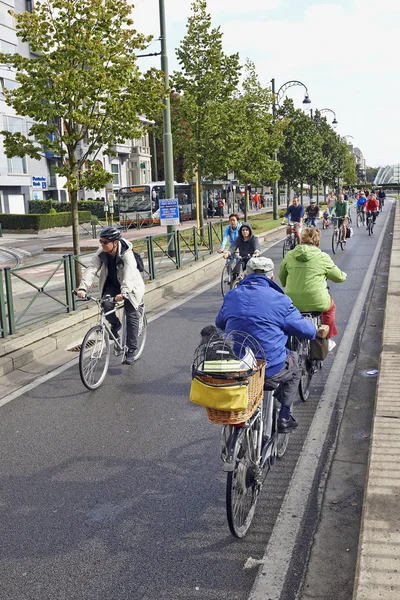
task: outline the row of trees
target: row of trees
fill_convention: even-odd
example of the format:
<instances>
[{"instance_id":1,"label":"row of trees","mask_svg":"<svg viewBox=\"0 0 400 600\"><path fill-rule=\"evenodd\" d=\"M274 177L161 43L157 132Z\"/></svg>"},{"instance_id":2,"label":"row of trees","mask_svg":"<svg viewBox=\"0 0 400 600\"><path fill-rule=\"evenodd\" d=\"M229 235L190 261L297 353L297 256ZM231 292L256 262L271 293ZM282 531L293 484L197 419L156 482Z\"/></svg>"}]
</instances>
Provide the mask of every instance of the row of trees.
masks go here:
<instances>
[{"instance_id":1,"label":"row of trees","mask_svg":"<svg viewBox=\"0 0 400 600\"><path fill-rule=\"evenodd\" d=\"M38 160L47 152L55 156L54 172L66 177L74 222L74 252L79 254L77 191L84 188L99 191L113 178L97 159L100 152L115 156L115 145L142 135L141 113L161 126L164 90L162 72L152 68L144 72L139 69L137 53L147 47L151 39L137 32L131 17L132 6L125 0L48 0L36 3L33 12L14 14L18 36L30 45L31 57L1 53L0 60L15 70L19 87L5 92L7 102L19 115L28 117L34 122L27 133L2 131L7 156L29 156ZM279 179L294 184L323 182L332 183L337 175L352 183L351 158L347 148L319 113L313 120L287 100L279 110L277 120L272 117L273 96L270 89L260 83L254 63L248 61L242 67L238 54L227 55L223 50L221 28L212 26L206 0L194 0L185 36L176 52L181 69L172 75L172 124L175 155L186 177L225 178L227 171L233 171L242 184L270 184ZM271 159L277 151L278 161ZM156 125L154 132L161 139Z\"/></svg>"}]
</instances>

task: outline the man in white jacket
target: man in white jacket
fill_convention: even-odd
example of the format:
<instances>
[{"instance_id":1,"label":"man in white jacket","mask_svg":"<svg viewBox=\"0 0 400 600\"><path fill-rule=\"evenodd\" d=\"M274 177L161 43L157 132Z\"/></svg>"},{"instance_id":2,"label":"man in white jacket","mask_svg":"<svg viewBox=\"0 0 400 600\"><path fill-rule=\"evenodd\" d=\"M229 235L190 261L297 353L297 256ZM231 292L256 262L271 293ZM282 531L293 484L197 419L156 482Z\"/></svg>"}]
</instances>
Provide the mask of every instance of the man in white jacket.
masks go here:
<instances>
[{"instance_id":1,"label":"man in white jacket","mask_svg":"<svg viewBox=\"0 0 400 600\"><path fill-rule=\"evenodd\" d=\"M99 273L99 287L101 296L104 302L104 308L107 313L115 307L111 300L104 300L106 296L115 297L116 302L124 301L124 306L126 315L127 331L126 341L128 349L126 356L125 363L129 365L133 363L138 341L139 318L137 309L143 300L145 288L144 282L138 270L131 243L121 237L121 233L116 227L106 226L100 231L100 240L101 248L97 251L83 275L77 294L79 298L85 298L88 290L92 283L95 275ZM116 338L122 325L115 312L107 316L113 334Z\"/></svg>"}]
</instances>

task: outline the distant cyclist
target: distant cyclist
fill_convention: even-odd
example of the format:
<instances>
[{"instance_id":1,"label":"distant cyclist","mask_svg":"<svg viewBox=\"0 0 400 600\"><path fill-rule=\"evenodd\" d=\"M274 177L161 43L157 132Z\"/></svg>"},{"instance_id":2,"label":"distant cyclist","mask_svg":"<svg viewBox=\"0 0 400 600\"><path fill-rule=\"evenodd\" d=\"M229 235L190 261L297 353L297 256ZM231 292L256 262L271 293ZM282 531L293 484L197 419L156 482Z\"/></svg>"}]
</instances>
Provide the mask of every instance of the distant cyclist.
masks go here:
<instances>
[{"instance_id":1,"label":"distant cyclist","mask_svg":"<svg viewBox=\"0 0 400 600\"><path fill-rule=\"evenodd\" d=\"M333 214L338 218L338 222L337 227L342 227L343 237L343 242L346 243L346 231L348 220L349 211L348 202L344 198L344 194L339 194L338 199L335 204L333 210Z\"/></svg>"},{"instance_id":2,"label":"distant cyclist","mask_svg":"<svg viewBox=\"0 0 400 600\"><path fill-rule=\"evenodd\" d=\"M85 298L96 274L99 274L99 287L104 306L105 312L111 311L114 307L112 300L104 300L107 296L114 298L116 302L124 302L126 318L126 341L128 349L125 360L125 364L133 364L134 356L138 342L139 318L137 309L143 300L145 286L141 275L138 270L131 243L121 237L121 233L116 227L106 226L100 232L100 240L101 247L92 258L90 263L84 272L77 292L78 298ZM106 317L110 323L113 335L117 337L122 325L115 312Z\"/></svg>"},{"instance_id":3,"label":"distant cyclist","mask_svg":"<svg viewBox=\"0 0 400 600\"><path fill-rule=\"evenodd\" d=\"M288 223L287 232L288 236L291 232L291 226L295 226L295 231L297 242L300 245L300 235L303 223L304 215L304 206L300 204L297 196L295 196L292 201L292 203L287 209L283 217L282 224L286 223L283 219L288 218Z\"/></svg>"},{"instance_id":4,"label":"distant cyclist","mask_svg":"<svg viewBox=\"0 0 400 600\"><path fill-rule=\"evenodd\" d=\"M306 222L307 226L317 227L317 222L319 217L320 209L319 205L317 204L316 200L312 199L311 198L310 205L305 209L306 217Z\"/></svg>"},{"instance_id":5,"label":"distant cyclist","mask_svg":"<svg viewBox=\"0 0 400 600\"><path fill-rule=\"evenodd\" d=\"M236 240L238 236L241 225L238 214L233 213L229 215L229 225L226 226L220 248L217 252L222 253L224 250L227 242L229 241L229 247L233 245Z\"/></svg>"},{"instance_id":6,"label":"distant cyclist","mask_svg":"<svg viewBox=\"0 0 400 600\"><path fill-rule=\"evenodd\" d=\"M360 213L364 212L366 201L367 203L367 199L363 191L360 193L355 205L356 207L357 214Z\"/></svg>"},{"instance_id":7,"label":"distant cyclist","mask_svg":"<svg viewBox=\"0 0 400 600\"><path fill-rule=\"evenodd\" d=\"M240 262L242 262L243 270L245 270L247 262L250 257L257 257L260 253L260 246L258 238L253 235L251 226L248 222L244 222L241 226L237 237L233 244L230 247L222 256L226 259L230 257L237 257L239 259L233 270L234 274L238 274L240 269Z\"/></svg>"},{"instance_id":8,"label":"distant cyclist","mask_svg":"<svg viewBox=\"0 0 400 600\"><path fill-rule=\"evenodd\" d=\"M382 210L385 202L386 197L386 193L385 193L384 189L380 189L378 194L378 198L380 205L380 210Z\"/></svg>"},{"instance_id":9,"label":"distant cyclist","mask_svg":"<svg viewBox=\"0 0 400 600\"><path fill-rule=\"evenodd\" d=\"M379 212L379 203L377 199L376 198L375 194L371 193L370 194L367 201L365 205L366 214L367 216L367 230L368 228L369 219L372 217L374 225Z\"/></svg>"}]
</instances>

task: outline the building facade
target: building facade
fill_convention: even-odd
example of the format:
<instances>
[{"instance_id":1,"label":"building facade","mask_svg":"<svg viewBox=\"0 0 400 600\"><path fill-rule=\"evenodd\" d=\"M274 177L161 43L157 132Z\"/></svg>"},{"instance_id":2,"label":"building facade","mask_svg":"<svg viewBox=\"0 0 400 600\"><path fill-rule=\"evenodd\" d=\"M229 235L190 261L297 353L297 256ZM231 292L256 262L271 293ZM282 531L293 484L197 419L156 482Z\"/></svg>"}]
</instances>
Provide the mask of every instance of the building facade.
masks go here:
<instances>
[{"instance_id":1,"label":"building facade","mask_svg":"<svg viewBox=\"0 0 400 600\"><path fill-rule=\"evenodd\" d=\"M65 187L66 179L56 175L53 168L59 159L52 154L44 151L42 159L38 161L28 158L7 158L4 151L2 135L0 138L0 212L16 214L27 214L29 200L40 200L53 199L57 201L68 201L68 196ZM151 166L151 153L148 134L144 134L140 140L129 140L115 148L116 156L110 157L100 153L97 158L106 170L113 174L113 189L115 193L120 187L150 182L152 177ZM32 10L34 0L0 0L0 48L3 53L18 53L24 56L33 57L28 44L23 42L16 36L15 19L7 12L11 9L18 13ZM0 65L0 130L27 134L33 121L15 114L14 110L5 103L4 89L15 89L18 84L15 77L15 72L6 65ZM106 191L80 190L77 197L84 199L106 196ZM141 117L143 124L148 123L145 118ZM85 151L84 142L81 151Z\"/></svg>"}]
</instances>

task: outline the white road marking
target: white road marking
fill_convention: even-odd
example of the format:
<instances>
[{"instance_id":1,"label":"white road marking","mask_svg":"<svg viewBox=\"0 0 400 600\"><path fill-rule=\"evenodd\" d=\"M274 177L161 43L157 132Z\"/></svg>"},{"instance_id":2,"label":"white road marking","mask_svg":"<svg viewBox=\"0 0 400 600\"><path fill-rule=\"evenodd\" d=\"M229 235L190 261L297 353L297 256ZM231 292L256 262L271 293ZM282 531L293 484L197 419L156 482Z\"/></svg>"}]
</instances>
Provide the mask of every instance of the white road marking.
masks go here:
<instances>
[{"instance_id":1,"label":"white road marking","mask_svg":"<svg viewBox=\"0 0 400 600\"><path fill-rule=\"evenodd\" d=\"M391 211L386 212L386 219L368 269L347 325L314 417L275 525L263 558L263 565L258 574L248 600L280 600L290 564L294 548L304 515L318 465L322 447L327 435L331 418L348 360L354 338L376 266Z\"/></svg>"}]
</instances>

